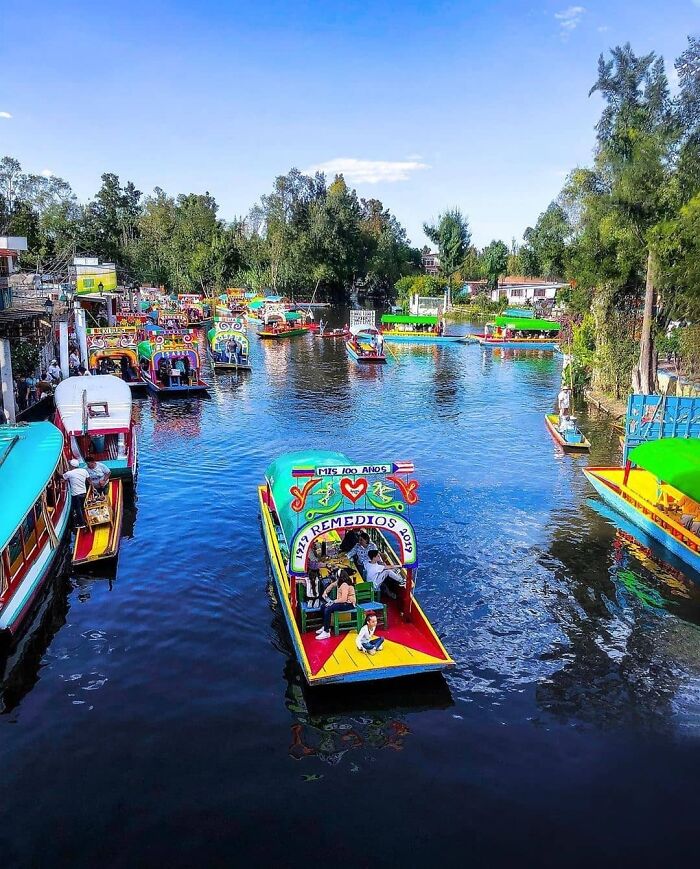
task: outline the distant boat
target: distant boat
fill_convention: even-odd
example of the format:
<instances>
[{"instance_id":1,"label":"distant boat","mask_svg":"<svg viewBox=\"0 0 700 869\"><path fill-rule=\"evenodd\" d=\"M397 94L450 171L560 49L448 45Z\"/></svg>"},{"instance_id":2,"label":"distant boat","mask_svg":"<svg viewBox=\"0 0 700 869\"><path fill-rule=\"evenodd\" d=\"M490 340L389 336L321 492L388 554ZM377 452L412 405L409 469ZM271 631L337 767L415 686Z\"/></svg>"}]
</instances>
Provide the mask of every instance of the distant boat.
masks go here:
<instances>
[{"instance_id":1,"label":"distant boat","mask_svg":"<svg viewBox=\"0 0 700 869\"><path fill-rule=\"evenodd\" d=\"M207 332L208 350L210 363L215 370L250 370L249 343L245 325L242 319L225 318L215 317L213 323L213 327Z\"/></svg>"},{"instance_id":2,"label":"distant boat","mask_svg":"<svg viewBox=\"0 0 700 869\"><path fill-rule=\"evenodd\" d=\"M419 316L399 314L384 314L381 319L381 330L384 340L392 342L415 343L455 343L461 341L462 336L443 335L439 317L424 315Z\"/></svg>"},{"instance_id":3,"label":"distant boat","mask_svg":"<svg viewBox=\"0 0 700 869\"><path fill-rule=\"evenodd\" d=\"M27 424L0 426L0 492L4 492L0 514L0 641L7 646L21 629L50 573L62 540L68 531L71 497L62 475L65 466L63 456L63 435L48 421Z\"/></svg>"},{"instance_id":4,"label":"distant boat","mask_svg":"<svg viewBox=\"0 0 700 869\"><path fill-rule=\"evenodd\" d=\"M176 329L157 333L138 345L140 372L149 390L160 396L176 397L208 392L208 384L200 378L200 361L197 346L197 335L190 329ZM178 363L181 363L184 370L180 370Z\"/></svg>"},{"instance_id":5,"label":"distant boat","mask_svg":"<svg viewBox=\"0 0 700 869\"><path fill-rule=\"evenodd\" d=\"M380 332L373 326L356 325L351 327L350 331L351 335L346 342L346 348L350 357L360 364L383 364L387 361L379 342Z\"/></svg>"},{"instance_id":6,"label":"distant boat","mask_svg":"<svg viewBox=\"0 0 700 869\"><path fill-rule=\"evenodd\" d=\"M475 340L484 347L523 348L553 350L557 350L561 326L558 322L534 318L499 316L491 323L486 324L483 335L467 336L467 340Z\"/></svg>"}]
</instances>

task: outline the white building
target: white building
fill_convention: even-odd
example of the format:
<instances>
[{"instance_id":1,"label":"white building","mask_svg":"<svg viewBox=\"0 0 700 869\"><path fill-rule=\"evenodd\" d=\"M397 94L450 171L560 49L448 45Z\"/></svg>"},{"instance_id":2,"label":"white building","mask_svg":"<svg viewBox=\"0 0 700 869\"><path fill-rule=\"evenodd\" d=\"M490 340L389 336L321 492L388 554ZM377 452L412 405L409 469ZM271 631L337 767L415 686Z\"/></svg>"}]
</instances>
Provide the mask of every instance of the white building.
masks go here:
<instances>
[{"instance_id":1,"label":"white building","mask_svg":"<svg viewBox=\"0 0 700 869\"><path fill-rule=\"evenodd\" d=\"M424 272L431 275L437 275L439 271L439 257L437 253L431 252L426 252L422 254L421 261L421 265Z\"/></svg>"},{"instance_id":2,"label":"white building","mask_svg":"<svg viewBox=\"0 0 700 869\"><path fill-rule=\"evenodd\" d=\"M543 282L529 282L527 283L507 283L491 291L491 301L497 301L505 297L509 306L515 306L529 304L533 306L537 303L555 301L558 289L569 285L565 283Z\"/></svg>"}]
</instances>

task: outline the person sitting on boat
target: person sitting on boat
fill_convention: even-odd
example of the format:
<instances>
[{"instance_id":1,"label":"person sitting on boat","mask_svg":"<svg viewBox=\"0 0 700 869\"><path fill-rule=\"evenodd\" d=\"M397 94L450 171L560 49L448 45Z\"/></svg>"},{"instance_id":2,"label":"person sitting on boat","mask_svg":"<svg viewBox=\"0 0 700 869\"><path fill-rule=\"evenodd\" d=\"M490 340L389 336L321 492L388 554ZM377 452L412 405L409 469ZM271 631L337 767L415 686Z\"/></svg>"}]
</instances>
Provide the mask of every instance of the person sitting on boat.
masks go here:
<instances>
[{"instance_id":1,"label":"person sitting on boat","mask_svg":"<svg viewBox=\"0 0 700 869\"><path fill-rule=\"evenodd\" d=\"M324 602L323 611L323 627L316 632L316 638L320 640L331 638L330 627L333 612L354 610L356 603L356 595L352 577L349 571L342 569L339 573L338 579L325 589L322 596ZM335 601L331 601L328 596L333 587L337 589Z\"/></svg>"},{"instance_id":2,"label":"person sitting on boat","mask_svg":"<svg viewBox=\"0 0 700 869\"><path fill-rule=\"evenodd\" d=\"M94 456L90 456L87 460L87 469L89 477L89 481L92 489L100 498L104 499L108 489L111 471L103 464L97 461Z\"/></svg>"},{"instance_id":3,"label":"person sitting on boat","mask_svg":"<svg viewBox=\"0 0 700 869\"><path fill-rule=\"evenodd\" d=\"M77 528L84 528L86 525L84 506L89 478L88 471L80 466L80 462L76 459L70 460L70 469L63 474L63 478L68 482L72 498L72 509L75 526Z\"/></svg>"},{"instance_id":4,"label":"person sitting on boat","mask_svg":"<svg viewBox=\"0 0 700 869\"><path fill-rule=\"evenodd\" d=\"M377 617L376 613L369 611L366 616L364 625L360 630L356 639L356 645L359 650L367 653L373 655L380 650L384 642L384 638L375 636L377 625Z\"/></svg>"},{"instance_id":5,"label":"person sitting on boat","mask_svg":"<svg viewBox=\"0 0 700 869\"><path fill-rule=\"evenodd\" d=\"M559 417L559 429L561 433L569 432L570 431L574 431L576 427L572 417L568 415L564 415Z\"/></svg>"},{"instance_id":6,"label":"person sitting on boat","mask_svg":"<svg viewBox=\"0 0 700 869\"><path fill-rule=\"evenodd\" d=\"M369 551L371 544L369 535L364 531L359 531L359 538L353 547L346 553L349 558L354 558L356 563L364 576L366 569L366 565L369 560Z\"/></svg>"},{"instance_id":7,"label":"person sitting on boat","mask_svg":"<svg viewBox=\"0 0 700 869\"><path fill-rule=\"evenodd\" d=\"M379 551L375 548L370 548L368 552L368 560L366 566L366 580L373 583L375 591L379 591L382 585L389 579L400 586L405 588L406 580L402 575L382 561ZM393 599L397 597L396 593L386 584L385 589L388 596Z\"/></svg>"}]
</instances>

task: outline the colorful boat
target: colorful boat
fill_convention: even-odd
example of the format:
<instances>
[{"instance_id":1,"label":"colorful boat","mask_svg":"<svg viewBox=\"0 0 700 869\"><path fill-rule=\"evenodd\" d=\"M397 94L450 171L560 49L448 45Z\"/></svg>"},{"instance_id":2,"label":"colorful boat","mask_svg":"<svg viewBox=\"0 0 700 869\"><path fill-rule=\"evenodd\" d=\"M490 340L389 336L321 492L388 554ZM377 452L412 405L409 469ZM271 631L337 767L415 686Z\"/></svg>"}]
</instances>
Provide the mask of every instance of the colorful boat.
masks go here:
<instances>
[{"instance_id":1,"label":"colorful boat","mask_svg":"<svg viewBox=\"0 0 700 869\"><path fill-rule=\"evenodd\" d=\"M381 348L381 333L374 326L351 326L351 336L346 342L346 348L350 357L360 364L379 364L386 363L386 357Z\"/></svg>"},{"instance_id":2,"label":"colorful boat","mask_svg":"<svg viewBox=\"0 0 700 869\"><path fill-rule=\"evenodd\" d=\"M519 317L497 316L492 323L486 324L483 335L466 336L468 340L476 340L481 346L488 347L523 348L551 350L557 350L559 335L561 328L559 323L543 319Z\"/></svg>"},{"instance_id":3,"label":"colorful boat","mask_svg":"<svg viewBox=\"0 0 700 869\"><path fill-rule=\"evenodd\" d=\"M87 329L87 339L88 367L92 374L112 374L127 382L132 390L143 388L144 384L139 374L137 346L138 346L138 330L136 326L124 326L115 327Z\"/></svg>"},{"instance_id":4,"label":"colorful boat","mask_svg":"<svg viewBox=\"0 0 700 869\"><path fill-rule=\"evenodd\" d=\"M17 635L35 603L55 561L59 546L68 530L71 498L61 474L65 467L63 455L63 435L48 421L27 424L0 426L0 490L3 494L0 512L0 640L5 646Z\"/></svg>"},{"instance_id":5,"label":"colorful boat","mask_svg":"<svg viewBox=\"0 0 700 869\"><path fill-rule=\"evenodd\" d=\"M257 333L259 339L274 339L276 340L309 334L309 329L308 325L302 322L302 315L292 312L283 312L285 313L268 314L264 323Z\"/></svg>"},{"instance_id":6,"label":"colorful boat","mask_svg":"<svg viewBox=\"0 0 700 869\"><path fill-rule=\"evenodd\" d=\"M554 440L563 449L569 451L575 451L590 450L590 444L576 424L574 417L569 417L570 423L570 427L561 428L558 414L545 414L545 424L547 429Z\"/></svg>"},{"instance_id":7,"label":"colorful boat","mask_svg":"<svg viewBox=\"0 0 700 869\"><path fill-rule=\"evenodd\" d=\"M584 469L585 475L604 501L671 552L700 573L700 438L663 438L659 440L645 442L631 450L626 467L590 467Z\"/></svg>"},{"instance_id":8,"label":"colorful boat","mask_svg":"<svg viewBox=\"0 0 700 869\"><path fill-rule=\"evenodd\" d=\"M139 343L138 350L141 375L147 386L154 393L164 396L180 396L208 392L208 386L201 378L196 334L191 330L179 329L159 332Z\"/></svg>"},{"instance_id":9,"label":"colorful boat","mask_svg":"<svg viewBox=\"0 0 700 869\"><path fill-rule=\"evenodd\" d=\"M132 417L132 396L128 385L119 378L112 375L81 376L69 377L57 386L54 396L56 409L54 423L64 437L64 453L66 460L75 459L82 461L91 456L109 468L112 477L133 481L137 473L138 447L137 429Z\"/></svg>"},{"instance_id":10,"label":"colorful boat","mask_svg":"<svg viewBox=\"0 0 700 869\"><path fill-rule=\"evenodd\" d=\"M202 327L205 319L205 311L202 296L198 294L178 294L177 303L179 309L186 317L185 327L192 328Z\"/></svg>"},{"instance_id":11,"label":"colorful boat","mask_svg":"<svg viewBox=\"0 0 700 869\"><path fill-rule=\"evenodd\" d=\"M344 328L337 328L329 330L324 329L323 333L320 330L315 332L316 337L324 339L341 339L346 340L350 337L350 333L349 329L342 327Z\"/></svg>"},{"instance_id":12,"label":"colorful boat","mask_svg":"<svg viewBox=\"0 0 700 869\"><path fill-rule=\"evenodd\" d=\"M216 317L212 327L207 334L209 359L212 366L215 370L251 370L249 356L249 341L246 331L245 323L239 319L226 319Z\"/></svg>"},{"instance_id":13,"label":"colorful boat","mask_svg":"<svg viewBox=\"0 0 700 869\"><path fill-rule=\"evenodd\" d=\"M442 670L454 664L414 596L417 550L415 532L409 521L410 507L418 502L418 482L412 478L413 464L408 462L355 465L343 454L326 451L310 451L283 455L267 468L265 484L258 488L263 531L278 597L303 674L310 685L384 679ZM406 581L397 598L386 598L369 583L356 584L357 607L334 615L333 636L319 640L315 632L320 623L320 612L308 603L305 592L313 546L319 543L327 558L321 565L321 577L332 568L345 567L361 582L362 577L343 551L345 540L340 535L365 529L387 565L391 565ZM380 652L371 656L357 648L357 633L369 611L379 618L378 635L385 641Z\"/></svg>"},{"instance_id":14,"label":"colorful boat","mask_svg":"<svg viewBox=\"0 0 700 869\"><path fill-rule=\"evenodd\" d=\"M387 341L410 343L453 343L461 341L462 336L448 336L443 334L441 320L435 316L418 316L398 314L384 314L381 318L381 329L383 337Z\"/></svg>"},{"instance_id":15,"label":"colorful boat","mask_svg":"<svg viewBox=\"0 0 700 869\"><path fill-rule=\"evenodd\" d=\"M104 498L97 497L93 491L88 493L84 507L86 527L76 529L72 560L74 565L84 565L116 557L119 547L124 509L122 480L111 478Z\"/></svg>"}]
</instances>

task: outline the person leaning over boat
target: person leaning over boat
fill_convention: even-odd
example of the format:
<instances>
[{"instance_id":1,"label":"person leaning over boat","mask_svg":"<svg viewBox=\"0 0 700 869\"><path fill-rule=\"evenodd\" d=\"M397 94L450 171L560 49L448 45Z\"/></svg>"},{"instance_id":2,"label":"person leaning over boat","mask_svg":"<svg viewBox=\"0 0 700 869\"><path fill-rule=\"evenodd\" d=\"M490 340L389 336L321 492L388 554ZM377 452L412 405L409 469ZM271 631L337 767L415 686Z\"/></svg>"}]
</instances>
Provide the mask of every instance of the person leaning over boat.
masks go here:
<instances>
[{"instance_id":1,"label":"person leaning over boat","mask_svg":"<svg viewBox=\"0 0 700 869\"><path fill-rule=\"evenodd\" d=\"M332 614L337 611L346 611L356 608L356 595L351 574L343 568L339 573L338 579L325 589L322 596L324 602L323 607L323 627L316 632L316 636L319 640L331 638L330 627ZM335 585L337 592L335 601L331 601L328 596L329 592Z\"/></svg>"},{"instance_id":2,"label":"person leaning over boat","mask_svg":"<svg viewBox=\"0 0 700 869\"><path fill-rule=\"evenodd\" d=\"M80 467L80 462L73 458L70 462L70 469L63 474L63 478L68 482L72 498L72 508L75 525L76 528L83 528L86 524L84 506L89 478L89 472L84 468Z\"/></svg>"},{"instance_id":3,"label":"person leaning over boat","mask_svg":"<svg viewBox=\"0 0 700 869\"><path fill-rule=\"evenodd\" d=\"M373 612L368 612L365 619L365 624L360 630L356 639L356 645L358 650L363 651L371 655L373 655L380 650L384 642L384 638L374 636L377 628L377 615Z\"/></svg>"},{"instance_id":4,"label":"person leaning over boat","mask_svg":"<svg viewBox=\"0 0 700 869\"><path fill-rule=\"evenodd\" d=\"M405 587L406 581L404 577L393 569L381 561L379 551L375 548L370 548L368 552L368 561L366 565L366 580L373 584L375 591L379 591L388 578L392 580L402 587ZM395 592L386 585L385 586L386 594L394 600L397 596Z\"/></svg>"},{"instance_id":5,"label":"person leaning over boat","mask_svg":"<svg viewBox=\"0 0 700 869\"><path fill-rule=\"evenodd\" d=\"M110 475L110 470L104 464L100 463L93 457L87 458L87 470L91 487L100 498L104 499L109 485Z\"/></svg>"}]
</instances>

